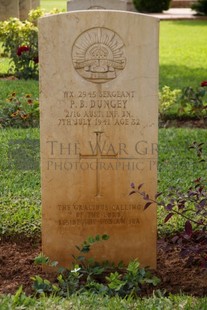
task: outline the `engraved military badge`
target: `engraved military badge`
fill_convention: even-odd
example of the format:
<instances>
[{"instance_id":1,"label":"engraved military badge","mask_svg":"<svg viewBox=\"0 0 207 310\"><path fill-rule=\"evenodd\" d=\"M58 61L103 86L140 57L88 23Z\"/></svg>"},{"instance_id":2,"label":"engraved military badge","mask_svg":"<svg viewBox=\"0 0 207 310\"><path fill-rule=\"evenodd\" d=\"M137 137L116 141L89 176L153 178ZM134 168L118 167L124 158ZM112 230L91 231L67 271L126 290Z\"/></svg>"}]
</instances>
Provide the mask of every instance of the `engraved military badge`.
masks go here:
<instances>
[{"instance_id":1,"label":"engraved military badge","mask_svg":"<svg viewBox=\"0 0 207 310\"><path fill-rule=\"evenodd\" d=\"M73 45L72 52L72 56L73 64L75 69L80 75L80 76L89 81L95 83L104 83L114 79L120 74L125 67L126 61L124 48L124 44L120 36L113 31L102 27L96 27L88 30L82 33L76 40Z\"/></svg>"}]
</instances>

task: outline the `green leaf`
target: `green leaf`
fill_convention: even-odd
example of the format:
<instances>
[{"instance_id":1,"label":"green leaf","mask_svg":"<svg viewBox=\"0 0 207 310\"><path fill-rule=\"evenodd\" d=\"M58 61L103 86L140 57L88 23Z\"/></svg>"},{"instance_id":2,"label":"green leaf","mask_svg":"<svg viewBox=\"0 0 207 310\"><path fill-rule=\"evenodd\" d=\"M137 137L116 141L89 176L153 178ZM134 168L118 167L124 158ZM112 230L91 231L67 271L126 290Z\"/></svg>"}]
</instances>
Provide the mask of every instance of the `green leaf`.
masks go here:
<instances>
[{"instance_id":1,"label":"green leaf","mask_svg":"<svg viewBox=\"0 0 207 310\"><path fill-rule=\"evenodd\" d=\"M107 240L111 237L109 235L105 234L103 235L102 236L102 240Z\"/></svg>"},{"instance_id":2,"label":"green leaf","mask_svg":"<svg viewBox=\"0 0 207 310\"><path fill-rule=\"evenodd\" d=\"M100 241L101 240L101 236L100 235L96 235L95 237L95 241Z\"/></svg>"}]
</instances>

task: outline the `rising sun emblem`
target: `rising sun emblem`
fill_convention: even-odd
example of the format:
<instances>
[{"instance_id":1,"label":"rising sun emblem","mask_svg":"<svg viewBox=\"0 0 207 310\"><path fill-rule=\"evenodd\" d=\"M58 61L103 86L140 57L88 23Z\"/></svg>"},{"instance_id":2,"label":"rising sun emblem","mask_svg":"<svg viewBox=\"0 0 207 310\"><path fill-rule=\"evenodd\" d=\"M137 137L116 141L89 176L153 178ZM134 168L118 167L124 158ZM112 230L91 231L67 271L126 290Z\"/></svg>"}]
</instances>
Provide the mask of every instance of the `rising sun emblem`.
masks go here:
<instances>
[{"instance_id":1,"label":"rising sun emblem","mask_svg":"<svg viewBox=\"0 0 207 310\"><path fill-rule=\"evenodd\" d=\"M124 44L121 38L116 33L111 30L104 28L99 27L90 29L84 32L78 37L74 43L72 50L72 58L74 67L77 72L85 79L91 82L96 83L104 83L109 81L115 79L118 75L125 67L126 61L124 48Z\"/></svg>"}]
</instances>

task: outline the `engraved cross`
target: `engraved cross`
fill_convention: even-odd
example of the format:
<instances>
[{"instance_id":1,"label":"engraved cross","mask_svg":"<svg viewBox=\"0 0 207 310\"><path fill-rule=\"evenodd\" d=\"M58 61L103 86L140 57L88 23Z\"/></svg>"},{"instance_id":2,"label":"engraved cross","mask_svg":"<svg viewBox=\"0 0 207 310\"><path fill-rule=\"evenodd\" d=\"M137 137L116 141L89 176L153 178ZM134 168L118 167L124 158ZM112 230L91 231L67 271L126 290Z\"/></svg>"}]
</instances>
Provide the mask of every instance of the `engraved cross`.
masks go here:
<instances>
[{"instance_id":1,"label":"engraved cross","mask_svg":"<svg viewBox=\"0 0 207 310\"><path fill-rule=\"evenodd\" d=\"M94 132L96 135L96 152L97 153L93 154L84 155L80 153L80 155L79 153L80 159L95 159L96 161L96 197L100 197L101 196L100 183L100 179L99 166L100 160L105 159L112 159L117 158L118 154L119 153L112 155L103 155L100 148L99 143L100 143L101 135L104 132L102 131L94 131Z\"/></svg>"}]
</instances>

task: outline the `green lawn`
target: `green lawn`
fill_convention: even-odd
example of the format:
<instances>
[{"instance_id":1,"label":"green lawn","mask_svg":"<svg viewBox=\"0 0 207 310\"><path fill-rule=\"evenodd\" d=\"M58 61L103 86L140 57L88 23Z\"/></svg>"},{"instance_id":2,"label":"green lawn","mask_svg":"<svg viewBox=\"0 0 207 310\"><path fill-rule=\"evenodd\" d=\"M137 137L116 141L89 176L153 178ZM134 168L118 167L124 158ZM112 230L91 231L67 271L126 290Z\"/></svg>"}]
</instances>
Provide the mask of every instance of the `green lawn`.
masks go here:
<instances>
[{"instance_id":1,"label":"green lawn","mask_svg":"<svg viewBox=\"0 0 207 310\"><path fill-rule=\"evenodd\" d=\"M42 297L38 299L27 297L24 295L20 295L20 297L12 296L0 296L0 308L3 310L11 309L44 310L70 310L125 310L171 310L175 309L190 310L207 310L207 298L196 298L189 296L175 296L171 295L167 298L162 296L161 297L141 298L134 300L131 298L127 299L123 299L116 297L111 298L93 294L83 294L79 296L73 296L67 299L54 297L46 298L48 297Z\"/></svg>"},{"instance_id":2,"label":"green lawn","mask_svg":"<svg viewBox=\"0 0 207 310\"><path fill-rule=\"evenodd\" d=\"M167 85L173 88L181 88L187 86L193 86L195 87L200 86L200 82L207 79L207 21L166 21L160 22L160 86Z\"/></svg>"},{"instance_id":3,"label":"green lawn","mask_svg":"<svg viewBox=\"0 0 207 310\"><path fill-rule=\"evenodd\" d=\"M59 1L51 0L41 0L40 3L40 7L46 9L48 11L52 10L53 8L64 9L66 10L67 6L67 0L57 0Z\"/></svg>"}]
</instances>

